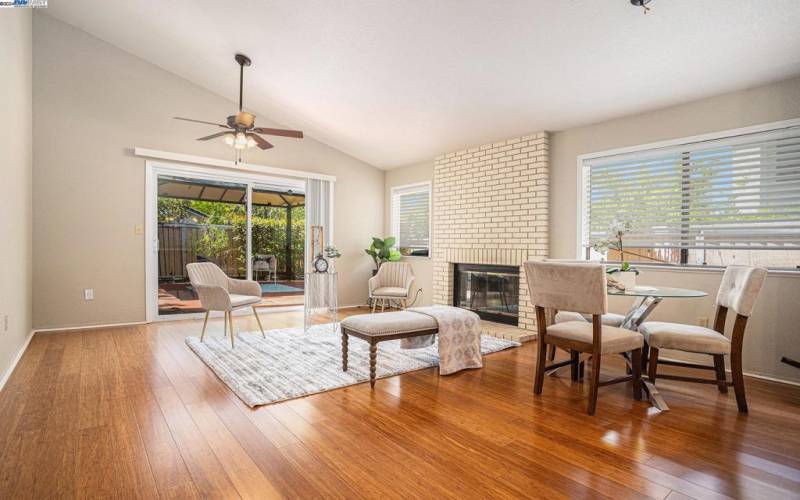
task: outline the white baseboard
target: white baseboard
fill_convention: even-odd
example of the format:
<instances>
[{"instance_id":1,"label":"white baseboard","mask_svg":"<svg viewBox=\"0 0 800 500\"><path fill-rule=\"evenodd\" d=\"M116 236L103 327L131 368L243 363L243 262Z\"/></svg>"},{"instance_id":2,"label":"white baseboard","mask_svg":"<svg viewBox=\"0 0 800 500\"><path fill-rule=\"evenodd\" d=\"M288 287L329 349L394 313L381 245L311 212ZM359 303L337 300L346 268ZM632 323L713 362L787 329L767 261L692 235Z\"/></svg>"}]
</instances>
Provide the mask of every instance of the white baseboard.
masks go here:
<instances>
[{"instance_id":1,"label":"white baseboard","mask_svg":"<svg viewBox=\"0 0 800 500\"><path fill-rule=\"evenodd\" d=\"M27 348L31 341L36 331L31 330L22 346L18 351L9 367L8 367L0 380L0 392L2 390L12 374Z\"/></svg>"},{"instance_id":2,"label":"white baseboard","mask_svg":"<svg viewBox=\"0 0 800 500\"><path fill-rule=\"evenodd\" d=\"M144 321L139 321L137 322L109 323L107 324L94 324L78 326L65 327L47 328L35 329L34 333L46 333L70 331L83 330L90 330L106 328L144 325L148 323Z\"/></svg>"}]
</instances>

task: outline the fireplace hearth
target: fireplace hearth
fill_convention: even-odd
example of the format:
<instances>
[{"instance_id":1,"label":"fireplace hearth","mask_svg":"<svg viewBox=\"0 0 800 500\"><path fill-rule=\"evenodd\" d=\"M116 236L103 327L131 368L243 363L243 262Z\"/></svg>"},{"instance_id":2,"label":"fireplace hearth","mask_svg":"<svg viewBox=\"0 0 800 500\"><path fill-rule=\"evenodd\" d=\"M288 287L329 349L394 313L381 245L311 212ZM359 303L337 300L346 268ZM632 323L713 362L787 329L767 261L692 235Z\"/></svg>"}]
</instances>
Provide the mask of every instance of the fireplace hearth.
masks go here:
<instances>
[{"instance_id":1,"label":"fireplace hearth","mask_svg":"<svg viewBox=\"0 0 800 500\"><path fill-rule=\"evenodd\" d=\"M453 306L459 307L474 311L483 319L517 326L519 315L519 267L481 264L454 264Z\"/></svg>"}]
</instances>

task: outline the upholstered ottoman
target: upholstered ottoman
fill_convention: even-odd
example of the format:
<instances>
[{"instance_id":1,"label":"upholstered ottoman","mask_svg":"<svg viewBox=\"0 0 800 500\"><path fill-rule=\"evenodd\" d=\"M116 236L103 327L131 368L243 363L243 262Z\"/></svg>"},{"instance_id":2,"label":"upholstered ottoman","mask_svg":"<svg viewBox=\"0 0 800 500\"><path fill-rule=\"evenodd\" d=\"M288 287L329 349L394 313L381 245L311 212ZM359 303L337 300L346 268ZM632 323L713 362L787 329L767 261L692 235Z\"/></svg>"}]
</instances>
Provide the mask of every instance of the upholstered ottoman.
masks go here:
<instances>
[{"instance_id":1,"label":"upholstered ottoman","mask_svg":"<svg viewBox=\"0 0 800 500\"><path fill-rule=\"evenodd\" d=\"M437 322L433 317L409 311L398 311L376 314L366 314L351 316L341 321L340 325L342 337L342 371L348 371L348 337L352 335L369 343L370 355L370 386L374 388L376 373L377 345L379 342L435 334L439 331Z\"/></svg>"}]
</instances>

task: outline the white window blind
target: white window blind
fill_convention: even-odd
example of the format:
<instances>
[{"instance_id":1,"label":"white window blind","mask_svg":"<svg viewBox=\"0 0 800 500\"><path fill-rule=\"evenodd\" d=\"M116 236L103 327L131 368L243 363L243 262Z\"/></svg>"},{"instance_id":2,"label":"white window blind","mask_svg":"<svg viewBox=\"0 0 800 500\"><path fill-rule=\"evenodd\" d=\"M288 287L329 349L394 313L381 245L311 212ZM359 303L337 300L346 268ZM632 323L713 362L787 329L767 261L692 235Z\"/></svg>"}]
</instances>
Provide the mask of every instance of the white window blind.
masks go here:
<instances>
[{"instance_id":1,"label":"white window blind","mask_svg":"<svg viewBox=\"0 0 800 500\"><path fill-rule=\"evenodd\" d=\"M429 183L411 185L392 188L392 211L391 215L392 229L392 235L397 238L397 246L401 252L407 255L428 255L430 247L430 213L431 187Z\"/></svg>"},{"instance_id":2,"label":"white window blind","mask_svg":"<svg viewBox=\"0 0 800 500\"><path fill-rule=\"evenodd\" d=\"M609 225L614 218L631 223L631 230L625 239L625 247L699 249L763 249L800 250L800 126L781 129L618 155L584 160L585 198L583 224L583 243L585 247L606 238Z\"/></svg>"}]
</instances>

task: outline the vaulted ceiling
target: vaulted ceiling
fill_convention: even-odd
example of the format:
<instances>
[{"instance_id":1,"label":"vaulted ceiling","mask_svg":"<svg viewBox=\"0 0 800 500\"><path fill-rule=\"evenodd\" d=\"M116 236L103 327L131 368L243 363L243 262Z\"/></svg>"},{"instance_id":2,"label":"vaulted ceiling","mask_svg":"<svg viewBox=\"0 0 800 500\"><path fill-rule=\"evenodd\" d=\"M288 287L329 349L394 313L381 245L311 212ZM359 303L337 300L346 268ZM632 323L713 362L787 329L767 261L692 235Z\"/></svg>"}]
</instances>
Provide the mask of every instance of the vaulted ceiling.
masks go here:
<instances>
[{"instance_id":1,"label":"vaulted ceiling","mask_svg":"<svg viewBox=\"0 0 800 500\"><path fill-rule=\"evenodd\" d=\"M560 130L800 75L800 0L654 0L649 15L626 0L285 0L139 0L133 1L83 0L51 0L47 13L234 101L238 99L236 52L242 52L254 59L245 79L247 108L286 126L301 129L307 134L380 168L390 168L433 158L439 153L539 130Z\"/></svg>"}]
</instances>

